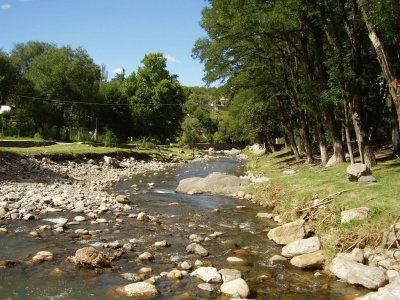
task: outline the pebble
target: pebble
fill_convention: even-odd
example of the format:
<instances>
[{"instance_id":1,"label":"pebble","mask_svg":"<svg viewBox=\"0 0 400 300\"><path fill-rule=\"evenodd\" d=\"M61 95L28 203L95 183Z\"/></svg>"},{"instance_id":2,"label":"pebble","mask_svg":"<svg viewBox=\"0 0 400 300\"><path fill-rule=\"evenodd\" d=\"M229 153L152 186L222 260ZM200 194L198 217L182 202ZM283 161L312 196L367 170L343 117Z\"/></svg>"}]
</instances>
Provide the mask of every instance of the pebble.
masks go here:
<instances>
[{"instance_id":1,"label":"pebble","mask_svg":"<svg viewBox=\"0 0 400 300\"><path fill-rule=\"evenodd\" d=\"M154 243L154 246L157 247L167 247L171 245L165 240L162 241L159 241Z\"/></svg>"},{"instance_id":2,"label":"pebble","mask_svg":"<svg viewBox=\"0 0 400 300\"><path fill-rule=\"evenodd\" d=\"M150 260L154 259L154 257L151 253L147 252L143 252L145 253L140 254L139 257L140 260Z\"/></svg>"},{"instance_id":3,"label":"pebble","mask_svg":"<svg viewBox=\"0 0 400 300\"><path fill-rule=\"evenodd\" d=\"M80 222L86 221L86 218L82 216L75 216L74 219L75 221Z\"/></svg>"},{"instance_id":4,"label":"pebble","mask_svg":"<svg viewBox=\"0 0 400 300\"><path fill-rule=\"evenodd\" d=\"M37 261L49 261L53 259L53 254L51 252L47 251L41 251L37 253L36 253L32 260Z\"/></svg>"},{"instance_id":5,"label":"pebble","mask_svg":"<svg viewBox=\"0 0 400 300\"><path fill-rule=\"evenodd\" d=\"M148 219L148 215L146 213L142 212L140 212L137 217L137 220L140 221L144 221Z\"/></svg>"},{"instance_id":6,"label":"pebble","mask_svg":"<svg viewBox=\"0 0 400 300\"><path fill-rule=\"evenodd\" d=\"M144 274L148 274L152 273L153 269L149 267L142 267L139 271L139 273Z\"/></svg>"},{"instance_id":7,"label":"pebble","mask_svg":"<svg viewBox=\"0 0 400 300\"><path fill-rule=\"evenodd\" d=\"M170 271L167 276L170 279L174 280L178 280L183 278L183 275L181 271L176 269L175 269L171 271Z\"/></svg>"}]
</instances>

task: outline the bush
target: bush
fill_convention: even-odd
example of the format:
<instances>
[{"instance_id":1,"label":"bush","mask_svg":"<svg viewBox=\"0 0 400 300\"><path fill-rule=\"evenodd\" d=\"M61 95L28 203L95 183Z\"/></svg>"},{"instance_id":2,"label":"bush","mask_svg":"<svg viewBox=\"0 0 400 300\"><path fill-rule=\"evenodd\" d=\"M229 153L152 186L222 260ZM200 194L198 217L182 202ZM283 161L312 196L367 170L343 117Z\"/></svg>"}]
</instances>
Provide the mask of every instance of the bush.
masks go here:
<instances>
[{"instance_id":1,"label":"bush","mask_svg":"<svg viewBox=\"0 0 400 300\"><path fill-rule=\"evenodd\" d=\"M42 135L38 132L34 134L33 138L36 140L43 140L43 139Z\"/></svg>"},{"instance_id":2,"label":"bush","mask_svg":"<svg viewBox=\"0 0 400 300\"><path fill-rule=\"evenodd\" d=\"M117 147L119 142L118 137L110 130L108 129L107 128L102 136L102 141L104 145L104 146L109 147Z\"/></svg>"}]
</instances>

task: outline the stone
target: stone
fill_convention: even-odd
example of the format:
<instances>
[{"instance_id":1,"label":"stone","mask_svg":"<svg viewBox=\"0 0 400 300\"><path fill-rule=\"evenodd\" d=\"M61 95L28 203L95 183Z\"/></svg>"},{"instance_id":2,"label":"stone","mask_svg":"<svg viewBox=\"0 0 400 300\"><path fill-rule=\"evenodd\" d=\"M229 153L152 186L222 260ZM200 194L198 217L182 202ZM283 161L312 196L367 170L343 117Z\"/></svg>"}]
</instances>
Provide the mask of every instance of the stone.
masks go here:
<instances>
[{"instance_id":1,"label":"stone","mask_svg":"<svg viewBox=\"0 0 400 300\"><path fill-rule=\"evenodd\" d=\"M295 170L285 170L281 173L283 173L283 175L293 175L297 173Z\"/></svg>"},{"instance_id":2,"label":"stone","mask_svg":"<svg viewBox=\"0 0 400 300\"><path fill-rule=\"evenodd\" d=\"M144 221L149 219L148 215L144 212L140 212L137 217L137 220L140 221Z\"/></svg>"},{"instance_id":3,"label":"stone","mask_svg":"<svg viewBox=\"0 0 400 300\"><path fill-rule=\"evenodd\" d=\"M145 253L140 254L138 258L141 260L153 260L154 258L154 257L151 253L147 252L143 252Z\"/></svg>"},{"instance_id":4,"label":"stone","mask_svg":"<svg viewBox=\"0 0 400 300\"><path fill-rule=\"evenodd\" d=\"M183 278L183 275L181 271L176 269L175 269L171 271L170 271L167 276L170 279L175 280L179 280Z\"/></svg>"},{"instance_id":5,"label":"stone","mask_svg":"<svg viewBox=\"0 0 400 300\"><path fill-rule=\"evenodd\" d=\"M192 266L189 262L185 261L180 264L180 268L184 270L189 270L193 267Z\"/></svg>"},{"instance_id":6,"label":"stone","mask_svg":"<svg viewBox=\"0 0 400 300\"><path fill-rule=\"evenodd\" d=\"M191 234L189 237L190 240L199 242L204 241L204 238L202 236L195 234Z\"/></svg>"},{"instance_id":7,"label":"stone","mask_svg":"<svg viewBox=\"0 0 400 300\"><path fill-rule=\"evenodd\" d=\"M209 253L205 248L200 245L196 243L192 243L186 247L186 251L189 253L192 253L205 257L209 255Z\"/></svg>"},{"instance_id":8,"label":"stone","mask_svg":"<svg viewBox=\"0 0 400 300\"><path fill-rule=\"evenodd\" d=\"M368 266L358 263L350 259L345 255L339 253L333 260L330 267L330 271L336 276L341 279L351 284L358 284L363 286L369 289L376 289L386 284L387 280L384 271L376 267Z\"/></svg>"},{"instance_id":9,"label":"stone","mask_svg":"<svg viewBox=\"0 0 400 300\"><path fill-rule=\"evenodd\" d=\"M263 183L268 182L272 179L271 178L265 177L258 177L256 178L252 178L251 181L253 183Z\"/></svg>"},{"instance_id":10,"label":"stone","mask_svg":"<svg viewBox=\"0 0 400 300\"><path fill-rule=\"evenodd\" d=\"M272 229L268 233L268 238L272 240L276 243L281 245L285 245L292 242L296 240L303 239L308 233L304 220L297 220Z\"/></svg>"},{"instance_id":11,"label":"stone","mask_svg":"<svg viewBox=\"0 0 400 300\"><path fill-rule=\"evenodd\" d=\"M246 281L241 278L240 278L229 281L222 284L220 288L222 293L225 294L235 297L245 298L249 295L250 291L250 290L246 282Z\"/></svg>"},{"instance_id":12,"label":"stone","mask_svg":"<svg viewBox=\"0 0 400 300\"><path fill-rule=\"evenodd\" d=\"M86 218L83 216L76 216L75 215L74 220L78 222L82 222L86 221Z\"/></svg>"},{"instance_id":13,"label":"stone","mask_svg":"<svg viewBox=\"0 0 400 300\"><path fill-rule=\"evenodd\" d=\"M328 168L335 165L339 163L336 159L336 156L334 155L332 155L329 159L325 166L327 168Z\"/></svg>"},{"instance_id":14,"label":"stone","mask_svg":"<svg viewBox=\"0 0 400 300\"><path fill-rule=\"evenodd\" d=\"M296 267L303 269L317 269L322 267L324 263L325 259L322 249L318 251L314 252L300 255L293 257L290 261L291 264Z\"/></svg>"},{"instance_id":15,"label":"stone","mask_svg":"<svg viewBox=\"0 0 400 300\"><path fill-rule=\"evenodd\" d=\"M202 284L198 284L197 287L202 290L209 292L213 292L214 291L214 287L211 284L207 283L200 283Z\"/></svg>"},{"instance_id":16,"label":"stone","mask_svg":"<svg viewBox=\"0 0 400 300\"><path fill-rule=\"evenodd\" d=\"M258 212L260 213L257 213L256 217L261 218L273 219L273 214L269 213L264 213Z\"/></svg>"},{"instance_id":17,"label":"stone","mask_svg":"<svg viewBox=\"0 0 400 300\"><path fill-rule=\"evenodd\" d=\"M391 282L397 278L398 277L400 277L400 273L398 271L392 270L387 270L386 273L387 279L388 277L389 282Z\"/></svg>"},{"instance_id":18,"label":"stone","mask_svg":"<svg viewBox=\"0 0 400 300\"><path fill-rule=\"evenodd\" d=\"M157 247L167 247L171 245L165 240L162 241L159 241L154 243L154 246Z\"/></svg>"},{"instance_id":19,"label":"stone","mask_svg":"<svg viewBox=\"0 0 400 300\"><path fill-rule=\"evenodd\" d=\"M348 175L348 179L351 181L357 181L361 176L365 176L369 174L370 172L370 171L366 164L358 163L354 163L356 164L352 164L347 167L346 172Z\"/></svg>"},{"instance_id":20,"label":"stone","mask_svg":"<svg viewBox=\"0 0 400 300\"><path fill-rule=\"evenodd\" d=\"M28 213L29 214L25 214L22 219L25 220L34 220L35 218L36 217L32 214Z\"/></svg>"},{"instance_id":21,"label":"stone","mask_svg":"<svg viewBox=\"0 0 400 300\"><path fill-rule=\"evenodd\" d=\"M220 275L221 274L223 282L227 282L231 281L235 279L242 278L242 274L239 270L233 269L223 269L219 270Z\"/></svg>"},{"instance_id":22,"label":"stone","mask_svg":"<svg viewBox=\"0 0 400 300\"><path fill-rule=\"evenodd\" d=\"M8 232L9 231L5 228L2 228L1 226L0 230L0 234L7 234Z\"/></svg>"},{"instance_id":23,"label":"stone","mask_svg":"<svg viewBox=\"0 0 400 300\"><path fill-rule=\"evenodd\" d=\"M7 210L3 207L0 207L0 217L2 217L6 215L7 214Z\"/></svg>"},{"instance_id":24,"label":"stone","mask_svg":"<svg viewBox=\"0 0 400 300\"><path fill-rule=\"evenodd\" d=\"M396 300L400 299L400 277L397 277L397 278L387 285L383 287L379 288L377 292L372 292L364 296L356 298L356 300Z\"/></svg>"},{"instance_id":25,"label":"stone","mask_svg":"<svg viewBox=\"0 0 400 300\"><path fill-rule=\"evenodd\" d=\"M318 237L314 236L306 239L297 240L292 242L288 244L282 248L282 255L286 257L293 257L299 255L315 252L319 250L320 250L320 242Z\"/></svg>"},{"instance_id":26,"label":"stone","mask_svg":"<svg viewBox=\"0 0 400 300\"><path fill-rule=\"evenodd\" d=\"M118 203L125 204L130 204L130 200L128 196L124 195L117 195L115 199Z\"/></svg>"},{"instance_id":27,"label":"stone","mask_svg":"<svg viewBox=\"0 0 400 300\"><path fill-rule=\"evenodd\" d=\"M42 220L45 221L55 224L59 226L63 226L67 224L68 220L69 219L65 218L60 217L58 218L47 218Z\"/></svg>"},{"instance_id":28,"label":"stone","mask_svg":"<svg viewBox=\"0 0 400 300\"><path fill-rule=\"evenodd\" d=\"M375 183L377 182L376 178L372 177L374 176L369 175L367 176L360 176L362 177L358 178L358 182L363 183L372 184L370 183Z\"/></svg>"},{"instance_id":29,"label":"stone","mask_svg":"<svg viewBox=\"0 0 400 300\"><path fill-rule=\"evenodd\" d=\"M229 195L233 195L241 189L249 185L250 181L247 179L237 177L237 176L225 174L220 172L213 172L204 178L198 177L184 179L180 181L178 186L176 190L177 193L190 194L208 194Z\"/></svg>"},{"instance_id":30,"label":"stone","mask_svg":"<svg viewBox=\"0 0 400 300\"><path fill-rule=\"evenodd\" d=\"M350 222L354 220L360 220L365 219L368 215L370 209L367 207L358 207L360 208L349 209L351 210L346 210L341 212L341 223L346 223Z\"/></svg>"},{"instance_id":31,"label":"stone","mask_svg":"<svg viewBox=\"0 0 400 300\"><path fill-rule=\"evenodd\" d=\"M149 267L143 267L139 269L139 273L144 274L149 274L153 272L153 269Z\"/></svg>"},{"instance_id":32,"label":"stone","mask_svg":"<svg viewBox=\"0 0 400 300\"><path fill-rule=\"evenodd\" d=\"M53 259L53 254L51 252L47 251L41 251L37 253L36 254L32 259L32 260L41 261L49 261Z\"/></svg>"},{"instance_id":33,"label":"stone","mask_svg":"<svg viewBox=\"0 0 400 300\"><path fill-rule=\"evenodd\" d=\"M10 267L11 267L17 264L17 262L9 260L0 260L0 269L4 269Z\"/></svg>"},{"instance_id":34,"label":"stone","mask_svg":"<svg viewBox=\"0 0 400 300\"><path fill-rule=\"evenodd\" d=\"M287 262L287 258L280 255L273 255L269 260L270 264L274 264L282 262Z\"/></svg>"},{"instance_id":35,"label":"stone","mask_svg":"<svg viewBox=\"0 0 400 300\"><path fill-rule=\"evenodd\" d=\"M141 277L138 275L134 273L124 273L120 275L125 279L130 281L137 282L141 281Z\"/></svg>"},{"instance_id":36,"label":"stone","mask_svg":"<svg viewBox=\"0 0 400 300\"><path fill-rule=\"evenodd\" d=\"M75 252L75 256L68 257L67 259L75 264L75 265L87 268L98 268L111 267L111 260L112 260L110 256L100 251L93 247L86 247L79 249Z\"/></svg>"},{"instance_id":37,"label":"stone","mask_svg":"<svg viewBox=\"0 0 400 300\"><path fill-rule=\"evenodd\" d=\"M125 286L119 289L118 290L127 297L130 297L143 299L150 298L154 297L158 295L158 291L154 285L146 282L136 282Z\"/></svg>"},{"instance_id":38,"label":"stone","mask_svg":"<svg viewBox=\"0 0 400 300\"><path fill-rule=\"evenodd\" d=\"M354 248L348 257L353 260L357 262L362 263L364 262L364 253L362 249L358 248Z\"/></svg>"},{"instance_id":39,"label":"stone","mask_svg":"<svg viewBox=\"0 0 400 300\"><path fill-rule=\"evenodd\" d=\"M190 274L190 276L199 278L200 279L205 282L210 283L218 283L222 282L222 277L215 267L200 267Z\"/></svg>"},{"instance_id":40,"label":"stone","mask_svg":"<svg viewBox=\"0 0 400 300\"><path fill-rule=\"evenodd\" d=\"M226 260L231 263L240 263L244 262L244 260L240 258L236 257L228 257Z\"/></svg>"}]
</instances>

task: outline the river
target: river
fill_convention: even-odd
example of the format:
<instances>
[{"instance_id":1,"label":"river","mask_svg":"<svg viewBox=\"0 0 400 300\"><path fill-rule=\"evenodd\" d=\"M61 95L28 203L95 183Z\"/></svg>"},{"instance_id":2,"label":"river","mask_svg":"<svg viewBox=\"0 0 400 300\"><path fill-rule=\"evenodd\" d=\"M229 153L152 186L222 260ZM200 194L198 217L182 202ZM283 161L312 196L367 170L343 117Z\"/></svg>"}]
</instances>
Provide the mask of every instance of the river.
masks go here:
<instances>
[{"instance_id":1,"label":"river","mask_svg":"<svg viewBox=\"0 0 400 300\"><path fill-rule=\"evenodd\" d=\"M273 221L256 218L257 212L264 212L264 209L249 202L228 197L203 195L197 196L176 194L174 191L180 179L197 176L204 176L216 171L220 171L238 175L243 173L243 162L233 157L223 157L204 162L194 162L160 172L136 176L116 184L111 190L116 194L129 194L134 205L131 213L145 212L158 218L159 222L141 222L124 214L116 215L106 212L103 217L111 221L104 224L95 224L85 223L84 228L88 230L100 230L95 236L83 236L74 234L74 230L81 227L72 226L63 235L49 231L36 239L27 235L31 230L44 223L40 220L26 221L13 221L6 224L10 234L0 236L0 260L10 260L25 261L35 253L42 250L52 251L55 259L38 265L19 264L14 267L0 270L0 299L114 299L118 298L114 291L115 287L130 283L120 275L124 273L136 273L144 266L153 268L152 276L175 269L179 262L187 261L193 264L197 258L209 262L219 269L231 268L240 270L251 289L251 299L351 299L355 296L365 294L367 290L342 283L325 275L314 277L315 271L301 271L285 264L270 265L268 261L271 256L280 253L280 248L267 238L267 230L277 225ZM113 262L113 269L97 270L82 270L66 261L66 257L74 254L75 250L96 242L111 242L117 240L124 242L130 241L136 244L135 251L124 254L120 259ZM155 285L161 294L154 299L197 299L212 298L225 299L217 294L210 294L197 288L200 282L186 275L183 280L175 281L163 277ZM209 239L201 244L211 253L207 258L200 258L193 254L186 253L185 248L190 243L189 236L193 233L206 237L215 232L223 232L222 236ZM146 250L155 255L155 260L146 263L138 260L137 256ZM152 246L156 241L167 240L172 246L165 248L156 248ZM242 258L244 262L237 264L231 264L225 259L232 256ZM54 212L53 216L61 216L72 219L76 214ZM132 188L133 183L141 190L135 193ZM149 183L154 183L154 187L149 187Z\"/></svg>"}]
</instances>

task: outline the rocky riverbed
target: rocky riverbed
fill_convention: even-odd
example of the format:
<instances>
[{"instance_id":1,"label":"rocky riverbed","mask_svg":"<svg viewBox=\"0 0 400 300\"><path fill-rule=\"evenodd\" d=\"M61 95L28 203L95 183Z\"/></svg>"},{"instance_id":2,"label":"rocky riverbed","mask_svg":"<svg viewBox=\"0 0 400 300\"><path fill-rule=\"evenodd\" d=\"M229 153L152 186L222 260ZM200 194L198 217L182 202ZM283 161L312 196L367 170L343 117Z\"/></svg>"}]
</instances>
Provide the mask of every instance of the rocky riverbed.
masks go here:
<instances>
[{"instance_id":1,"label":"rocky riverbed","mask_svg":"<svg viewBox=\"0 0 400 300\"><path fill-rule=\"evenodd\" d=\"M196 176L203 177L213 172L242 173L240 160L229 158L178 165L130 159L117 160L113 159L69 161L55 163L48 160L3 158L0 167L1 184L0 191L0 294L11 299L26 299L27 294L34 299L57 297L63 299L96 297L100 298L153 297L160 299L182 299L246 297L262 299L291 299L339 299L345 296L365 295L366 290L339 282L325 275L315 277L315 272L302 271L279 259L274 261L269 259L282 251L280 247L268 240L267 231L276 226L276 222L258 216L267 213L249 202L228 197L203 195L199 196L174 194L180 179Z\"/></svg>"}]
</instances>

